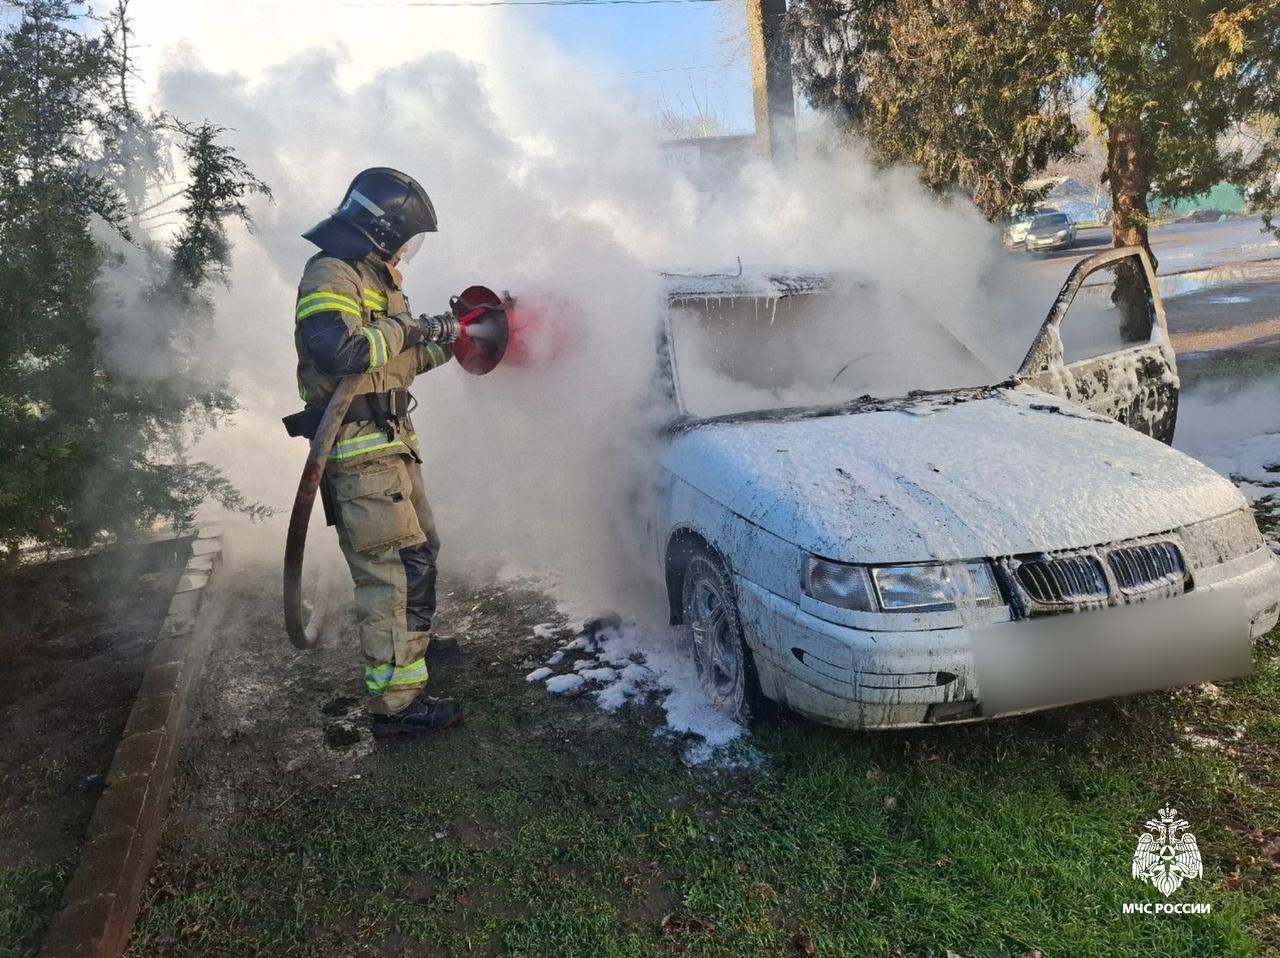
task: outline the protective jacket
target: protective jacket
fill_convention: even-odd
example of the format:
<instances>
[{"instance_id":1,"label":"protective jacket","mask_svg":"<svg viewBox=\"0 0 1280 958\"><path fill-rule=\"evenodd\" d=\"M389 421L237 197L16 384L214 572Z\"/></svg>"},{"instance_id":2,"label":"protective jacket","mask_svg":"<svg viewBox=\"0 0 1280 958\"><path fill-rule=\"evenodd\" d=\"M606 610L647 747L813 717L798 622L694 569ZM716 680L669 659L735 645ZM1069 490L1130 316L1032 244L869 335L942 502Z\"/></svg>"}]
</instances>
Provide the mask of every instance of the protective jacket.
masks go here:
<instances>
[{"instance_id":1,"label":"protective jacket","mask_svg":"<svg viewBox=\"0 0 1280 958\"><path fill-rule=\"evenodd\" d=\"M359 391L379 400L393 391L407 391L417 375L446 363L451 355L444 347L423 339L420 327L413 319L396 275L375 252L359 260L342 260L321 252L307 262L298 291L295 316L295 341L298 357L297 375L299 394L309 409L323 408L341 377L365 373L367 387ZM407 453L419 458L418 441L406 411L382 424L369 417L344 423L328 460L334 464Z\"/></svg>"}]
</instances>

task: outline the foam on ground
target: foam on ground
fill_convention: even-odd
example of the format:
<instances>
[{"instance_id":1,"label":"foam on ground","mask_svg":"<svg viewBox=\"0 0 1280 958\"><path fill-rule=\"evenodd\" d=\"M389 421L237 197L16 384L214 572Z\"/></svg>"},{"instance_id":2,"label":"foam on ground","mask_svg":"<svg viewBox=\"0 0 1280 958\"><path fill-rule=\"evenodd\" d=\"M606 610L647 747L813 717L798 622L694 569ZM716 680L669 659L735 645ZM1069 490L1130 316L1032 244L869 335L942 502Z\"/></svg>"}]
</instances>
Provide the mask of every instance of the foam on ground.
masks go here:
<instances>
[{"instance_id":1,"label":"foam on ground","mask_svg":"<svg viewBox=\"0 0 1280 958\"><path fill-rule=\"evenodd\" d=\"M689 764L702 764L718 756L724 748L742 736L745 729L709 704L695 669L691 647L679 627L646 627L626 625L578 635L547 658L545 666L530 674L545 678L570 650L581 656L572 660L572 670L546 679L547 690L558 695L582 689L590 690L600 708L612 713L637 697L652 697L663 709L667 720L659 734L691 735L697 739L686 751L683 759Z\"/></svg>"}]
</instances>

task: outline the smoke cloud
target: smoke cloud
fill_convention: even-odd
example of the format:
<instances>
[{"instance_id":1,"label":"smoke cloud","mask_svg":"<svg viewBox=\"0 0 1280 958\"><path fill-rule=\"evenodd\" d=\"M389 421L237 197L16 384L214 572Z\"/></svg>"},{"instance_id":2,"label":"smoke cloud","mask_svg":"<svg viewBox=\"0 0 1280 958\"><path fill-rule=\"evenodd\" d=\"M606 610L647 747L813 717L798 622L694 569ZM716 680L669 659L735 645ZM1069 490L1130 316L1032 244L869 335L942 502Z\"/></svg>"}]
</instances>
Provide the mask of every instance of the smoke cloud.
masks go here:
<instances>
[{"instance_id":1,"label":"smoke cloud","mask_svg":"<svg viewBox=\"0 0 1280 958\"><path fill-rule=\"evenodd\" d=\"M971 206L926 195L908 170L882 170L848 147L783 174L759 162L709 195L663 169L644 107L620 88L583 80L586 67L565 57L547 38L500 21L467 56L437 51L379 67L328 42L263 68L238 69L189 49L168 60L155 85L154 102L182 117L212 117L229 128L228 140L275 193L275 204L255 207L256 232L235 235L234 267L203 348L210 362L226 363L243 406L234 424L207 436L196 453L222 466L247 495L286 511L292 500L306 444L285 438L279 417L294 411L293 299L303 263L314 251L299 235L334 207L354 172L371 165L393 165L417 175L433 198L441 224L406 270L406 290L416 311L440 312L451 295L479 282L551 311L572 302L570 346L551 364L472 377L453 364L417 380L415 423L424 451L424 475L443 541L442 565L496 561L521 572L554 573L572 598L589 608L618 607L656 619L664 607L639 585L656 572L656 558L634 532L633 508L655 467L653 385L657 335L664 308L662 270L693 272L731 267L739 256L748 267L838 271L854 279L857 297L836 300L820 324L827 345L811 350L813 363L878 351L874 377L851 373L835 385L846 394L900 394L909 388L997 381L1014 369L1044 311L1043 298L1030 316L1000 316L996 304L1007 300L996 235ZM825 382L831 370L822 366L797 378ZM333 538L316 527L312 542Z\"/></svg>"}]
</instances>

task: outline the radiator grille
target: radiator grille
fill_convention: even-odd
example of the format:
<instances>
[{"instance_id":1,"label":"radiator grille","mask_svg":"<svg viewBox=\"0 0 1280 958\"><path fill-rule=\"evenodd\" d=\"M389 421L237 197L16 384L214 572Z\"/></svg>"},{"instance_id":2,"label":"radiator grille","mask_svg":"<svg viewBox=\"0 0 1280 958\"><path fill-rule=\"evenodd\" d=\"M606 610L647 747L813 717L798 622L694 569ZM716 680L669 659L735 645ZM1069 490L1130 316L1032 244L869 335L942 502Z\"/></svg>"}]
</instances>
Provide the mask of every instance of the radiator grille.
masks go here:
<instances>
[{"instance_id":1,"label":"radiator grille","mask_svg":"<svg viewBox=\"0 0 1280 958\"><path fill-rule=\"evenodd\" d=\"M1186 574L1182 556L1177 546L1173 542L1161 541L1116 548L1107 553L1107 561L1121 591L1126 594L1133 594L1182 583Z\"/></svg>"},{"instance_id":2,"label":"radiator grille","mask_svg":"<svg viewBox=\"0 0 1280 958\"><path fill-rule=\"evenodd\" d=\"M1016 574L1019 582L1034 602L1041 604L1058 604L1107 599L1109 592L1106 577L1101 564L1094 556L1076 555L1023 560L1017 565Z\"/></svg>"}]
</instances>

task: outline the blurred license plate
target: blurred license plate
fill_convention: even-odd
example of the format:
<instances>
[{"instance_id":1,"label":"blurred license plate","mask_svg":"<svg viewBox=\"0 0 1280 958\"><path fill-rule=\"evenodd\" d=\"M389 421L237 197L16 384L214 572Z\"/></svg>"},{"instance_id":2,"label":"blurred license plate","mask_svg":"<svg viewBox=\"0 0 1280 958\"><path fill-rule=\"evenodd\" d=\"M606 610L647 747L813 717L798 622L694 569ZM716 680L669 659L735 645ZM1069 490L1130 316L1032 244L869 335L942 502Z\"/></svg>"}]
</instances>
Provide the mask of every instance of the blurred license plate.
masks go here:
<instances>
[{"instance_id":1,"label":"blurred license plate","mask_svg":"<svg viewBox=\"0 0 1280 958\"><path fill-rule=\"evenodd\" d=\"M1132 605L977 627L972 630L975 670L983 714L989 716L1246 675L1252 670L1248 612L1242 596L1231 589L1204 590Z\"/></svg>"}]
</instances>

